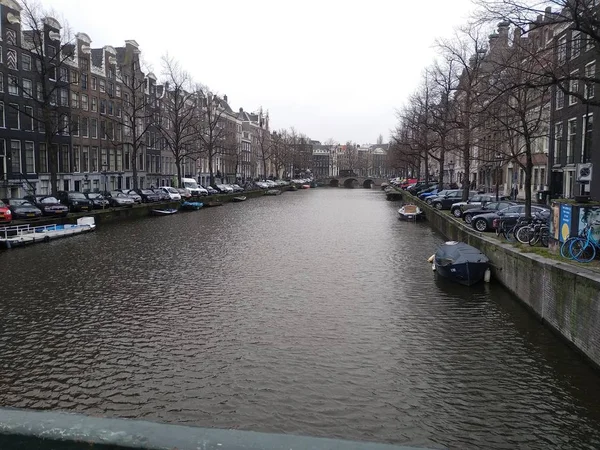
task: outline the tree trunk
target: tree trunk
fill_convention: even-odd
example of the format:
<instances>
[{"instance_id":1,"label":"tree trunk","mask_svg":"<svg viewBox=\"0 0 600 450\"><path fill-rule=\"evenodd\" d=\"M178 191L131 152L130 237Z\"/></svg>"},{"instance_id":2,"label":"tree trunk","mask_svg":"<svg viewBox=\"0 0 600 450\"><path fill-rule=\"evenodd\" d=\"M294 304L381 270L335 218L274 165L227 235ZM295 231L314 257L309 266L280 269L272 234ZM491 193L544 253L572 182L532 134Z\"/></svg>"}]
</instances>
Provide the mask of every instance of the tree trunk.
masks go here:
<instances>
[{"instance_id":1,"label":"tree trunk","mask_svg":"<svg viewBox=\"0 0 600 450\"><path fill-rule=\"evenodd\" d=\"M439 165L440 167L438 179L438 191L443 189L444 175L445 156L445 152L444 147L445 143L443 139L441 143L441 148L439 156Z\"/></svg>"},{"instance_id":2,"label":"tree trunk","mask_svg":"<svg viewBox=\"0 0 600 450\"><path fill-rule=\"evenodd\" d=\"M182 183L181 164L181 160L180 158L176 158L176 162L177 174L178 186L176 187L183 187Z\"/></svg>"},{"instance_id":3,"label":"tree trunk","mask_svg":"<svg viewBox=\"0 0 600 450\"><path fill-rule=\"evenodd\" d=\"M214 179L213 166L213 155L214 157L212 150L209 150L208 155L208 165L209 169L210 185L214 187L215 183Z\"/></svg>"},{"instance_id":4,"label":"tree trunk","mask_svg":"<svg viewBox=\"0 0 600 450\"><path fill-rule=\"evenodd\" d=\"M533 163L530 145L527 145L526 151L525 184L524 188L525 190L525 217L530 219L531 215L532 196L531 187L532 177Z\"/></svg>"},{"instance_id":5,"label":"tree trunk","mask_svg":"<svg viewBox=\"0 0 600 450\"><path fill-rule=\"evenodd\" d=\"M48 157L48 167L50 174L50 182L51 192L53 196L56 196L59 189L58 188L58 144L55 149L50 140L46 139L46 143L45 141Z\"/></svg>"}]
</instances>

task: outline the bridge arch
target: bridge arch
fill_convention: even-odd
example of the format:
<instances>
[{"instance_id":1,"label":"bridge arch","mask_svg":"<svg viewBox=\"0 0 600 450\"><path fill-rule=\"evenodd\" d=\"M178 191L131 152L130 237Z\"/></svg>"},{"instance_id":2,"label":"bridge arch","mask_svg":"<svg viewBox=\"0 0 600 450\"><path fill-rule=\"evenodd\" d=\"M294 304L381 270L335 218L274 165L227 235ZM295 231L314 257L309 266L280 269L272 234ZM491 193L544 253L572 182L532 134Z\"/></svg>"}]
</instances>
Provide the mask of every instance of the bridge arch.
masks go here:
<instances>
[{"instance_id":1,"label":"bridge arch","mask_svg":"<svg viewBox=\"0 0 600 450\"><path fill-rule=\"evenodd\" d=\"M345 180L344 181L344 185L343 183L344 188L354 188L356 184L357 186L358 184L358 180L355 178L349 178Z\"/></svg>"},{"instance_id":2,"label":"bridge arch","mask_svg":"<svg viewBox=\"0 0 600 450\"><path fill-rule=\"evenodd\" d=\"M363 188L370 189L371 189L374 184L375 184L374 180L370 179L365 179L363 183Z\"/></svg>"},{"instance_id":3,"label":"bridge arch","mask_svg":"<svg viewBox=\"0 0 600 450\"><path fill-rule=\"evenodd\" d=\"M329 183L329 186L332 187L339 187L339 180L335 179L331 179Z\"/></svg>"}]
</instances>

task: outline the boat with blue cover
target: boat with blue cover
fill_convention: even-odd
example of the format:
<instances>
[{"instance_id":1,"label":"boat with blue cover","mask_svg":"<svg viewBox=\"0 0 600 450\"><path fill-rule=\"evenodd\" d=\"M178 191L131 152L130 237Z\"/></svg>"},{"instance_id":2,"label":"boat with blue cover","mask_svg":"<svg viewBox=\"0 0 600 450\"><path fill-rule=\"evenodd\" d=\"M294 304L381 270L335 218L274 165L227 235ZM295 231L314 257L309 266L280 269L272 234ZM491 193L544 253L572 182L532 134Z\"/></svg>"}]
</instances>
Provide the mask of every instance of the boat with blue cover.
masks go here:
<instances>
[{"instance_id":1,"label":"boat with blue cover","mask_svg":"<svg viewBox=\"0 0 600 450\"><path fill-rule=\"evenodd\" d=\"M195 202L185 201L181 203L180 209L186 211L200 210L204 205L202 202Z\"/></svg>"},{"instance_id":2,"label":"boat with blue cover","mask_svg":"<svg viewBox=\"0 0 600 450\"><path fill-rule=\"evenodd\" d=\"M437 271L439 275L464 285L471 286L486 277L486 273L489 269L489 259L479 250L465 243L454 241L448 241L440 246L433 257L433 269Z\"/></svg>"}]
</instances>

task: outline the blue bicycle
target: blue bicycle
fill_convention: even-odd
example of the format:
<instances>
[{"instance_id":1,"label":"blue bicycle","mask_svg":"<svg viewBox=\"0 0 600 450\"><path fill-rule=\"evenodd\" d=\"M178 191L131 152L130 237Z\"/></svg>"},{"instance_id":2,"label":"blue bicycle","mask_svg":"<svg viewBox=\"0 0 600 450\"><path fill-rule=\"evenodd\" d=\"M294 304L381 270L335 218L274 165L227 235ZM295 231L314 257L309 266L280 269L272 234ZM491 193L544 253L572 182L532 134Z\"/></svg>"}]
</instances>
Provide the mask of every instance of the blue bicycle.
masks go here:
<instances>
[{"instance_id":1,"label":"blue bicycle","mask_svg":"<svg viewBox=\"0 0 600 450\"><path fill-rule=\"evenodd\" d=\"M587 263L592 261L596 255L596 250L600 248L600 243L593 238L593 227L587 225L584 231L585 233L583 237L572 238L566 241L565 244L570 240L569 247L569 253L572 259L576 260L578 262ZM561 255L563 252L562 247L561 249Z\"/></svg>"}]
</instances>

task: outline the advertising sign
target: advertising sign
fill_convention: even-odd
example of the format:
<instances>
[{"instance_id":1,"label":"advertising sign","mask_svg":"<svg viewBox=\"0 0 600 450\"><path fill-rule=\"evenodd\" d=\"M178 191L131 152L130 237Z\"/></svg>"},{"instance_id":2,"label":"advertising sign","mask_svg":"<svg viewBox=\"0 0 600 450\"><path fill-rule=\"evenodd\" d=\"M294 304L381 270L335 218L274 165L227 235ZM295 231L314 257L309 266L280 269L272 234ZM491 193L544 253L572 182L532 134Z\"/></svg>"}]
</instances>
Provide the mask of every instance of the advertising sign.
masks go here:
<instances>
[{"instance_id":1,"label":"advertising sign","mask_svg":"<svg viewBox=\"0 0 600 450\"><path fill-rule=\"evenodd\" d=\"M563 242L570 237L571 229L572 205L562 204L560 206L560 233L559 238L560 242Z\"/></svg>"}]
</instances>

